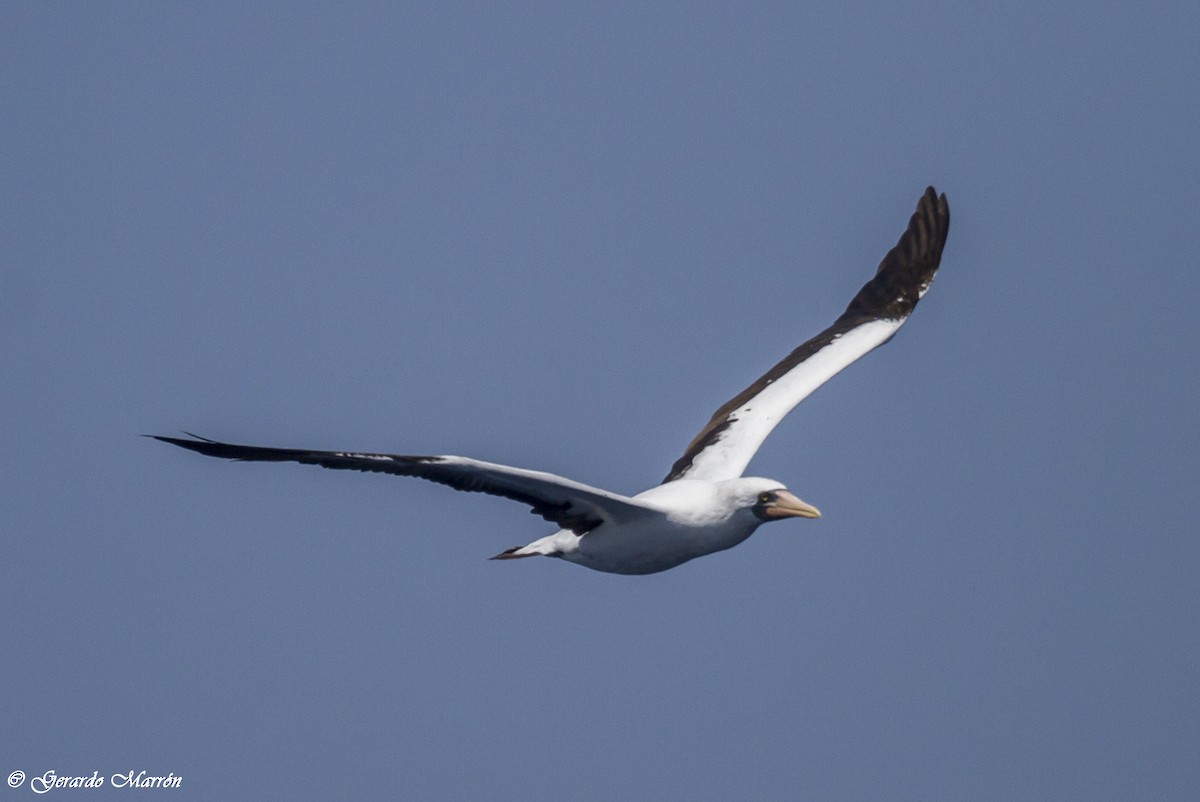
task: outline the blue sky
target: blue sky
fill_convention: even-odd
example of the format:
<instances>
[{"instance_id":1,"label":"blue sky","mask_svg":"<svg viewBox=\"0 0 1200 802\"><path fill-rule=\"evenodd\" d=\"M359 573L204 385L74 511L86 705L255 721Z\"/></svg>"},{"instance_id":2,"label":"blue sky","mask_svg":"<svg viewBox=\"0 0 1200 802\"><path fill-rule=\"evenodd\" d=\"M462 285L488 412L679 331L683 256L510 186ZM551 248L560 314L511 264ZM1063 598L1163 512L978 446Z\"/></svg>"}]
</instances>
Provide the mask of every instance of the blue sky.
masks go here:
<instances>
[{"instance_id":1,"label":"blue sky","mask_svg":"<svg viewBox=\"0 0 1200 802\"><path fill-rule=\"evenodd\" d=\"M1197 11L1195 4L539 4L209 5L7 3L0 13L2 154L0 289L0 488L1 774L175 773L185 779L175 798L870 799L1187 799L1200 783L1200 548L1190 498L1200 478L1195 319L1200 290ZM519 505L411 480L205 459L137 436L182 431L261 445L459 454L554 472L627 494L656 483L716 407L839 313L899 235L925 185L948 193L954 216L939 278L904 331L807 400L771 437L750 470L782 480L826 517L765 528L740 547L649 578L602 575L548 559L496 564L484 558L548 531Z\"/></svg>"}]
</instances>

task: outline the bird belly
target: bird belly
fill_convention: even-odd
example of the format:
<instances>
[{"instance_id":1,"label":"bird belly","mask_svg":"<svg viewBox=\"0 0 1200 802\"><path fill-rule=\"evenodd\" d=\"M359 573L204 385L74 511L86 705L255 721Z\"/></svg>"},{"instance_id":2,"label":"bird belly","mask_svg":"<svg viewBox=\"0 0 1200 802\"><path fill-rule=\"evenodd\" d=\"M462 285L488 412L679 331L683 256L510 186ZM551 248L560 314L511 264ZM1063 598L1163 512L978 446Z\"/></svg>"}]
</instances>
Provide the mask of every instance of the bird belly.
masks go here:
<instances>
[{"instance_id":1,"label":"bird belly","mask_svg":"<svg viewBox=\"0 0 1200 802\"><path fill-rule=\"evenodd\" d=\"M598 571L631 575L649 574L667 570L695 558L733 547L747 539L754 530L754 526L738 525L731 521L722 526L695 527L668 522L658 521L648 525L630 524L613 528L603 527L582 537L575 549L556 555L566 560Z\"/></svg>"}]
</instances>

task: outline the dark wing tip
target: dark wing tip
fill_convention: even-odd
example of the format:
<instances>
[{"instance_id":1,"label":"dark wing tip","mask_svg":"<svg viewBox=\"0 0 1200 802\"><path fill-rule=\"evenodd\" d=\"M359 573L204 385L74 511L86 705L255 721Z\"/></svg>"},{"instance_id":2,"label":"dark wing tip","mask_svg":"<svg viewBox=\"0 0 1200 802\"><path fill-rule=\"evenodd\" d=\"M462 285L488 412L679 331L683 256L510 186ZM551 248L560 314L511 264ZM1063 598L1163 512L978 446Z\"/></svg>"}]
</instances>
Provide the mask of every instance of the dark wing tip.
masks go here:
<instances>
[{"instance_id":1,"label":"dark wing tip","mask_svg":"<svg viewBox=\"0 0 1200 802\"><path fill-rule=\"evenodd\" d=\"M909 315L932 281L938 268L948 233L950 218L949 206L945 193L939 196L930 185L921 197L905 231L897 243L883 258L874 278L863 287L847 307L843 317L901 319Z\"/></svg>"},{"instance_id":2,"label":"dark wing tip","mask_svg":"<svg viewBox=\"0 0 1200 802\"><path fill-rule=\"evenodd\" d=\"M178 446L208 456L237 460L286 461L300 461L314 453L298 449L279 449L226 443L202 437L189 432L185 432L191 439L153 435L145 435L156 440Z\"/></svg>"},{"instance_id":3,"label":"dark wing tip","mask_svg":"<svg viewBox=\"0 0 1200 802\"><path fill-rule=\"evenodd\" d=\"M154 435L143 435L152 439L167 443L210 456L234 459L241 457L240 451L244 451L247 447L224 443L199 436L188 432L183 432L191 439Z\"/></svg>"}]
</instances>

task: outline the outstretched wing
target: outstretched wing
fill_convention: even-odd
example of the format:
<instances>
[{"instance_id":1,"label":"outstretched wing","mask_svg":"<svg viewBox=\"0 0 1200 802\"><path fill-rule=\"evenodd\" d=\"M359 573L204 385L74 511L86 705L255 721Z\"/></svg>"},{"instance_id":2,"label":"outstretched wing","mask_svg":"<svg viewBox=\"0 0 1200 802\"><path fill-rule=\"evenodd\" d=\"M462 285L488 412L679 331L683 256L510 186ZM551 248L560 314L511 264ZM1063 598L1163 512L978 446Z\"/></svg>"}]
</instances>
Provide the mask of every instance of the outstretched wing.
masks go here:
<instances>
[{"instance_id":1,"label":"outstretched wing","mask_svg":"<svg viewBox=\"0 0 1200 802\"><path fill-rule=\"evenodd\" d=\"M455 456L420 456L275 448L228 444L191 435L192 439L150 435L155 439L210 456L243 461L291 461L334 469L345 469L416 477L444 484L461 491L486 493L511 499L530 506L534 514L581 535L607 523L620 523L661 513L631 498L601 490L548 473L527 470Z\"/></svg>"},{"instance_id":2,"label":"outstretched wing","mask_svg":"<svg viewBox=\"0 0 1200 802\"><path fill-rule=\"evenodd\" d=\"M946 195L937 196L932 186L922 196L904 234L879 265L876 275L857 294L844 312L832 325L793 351L745 390L720 408L672 468L664 482L681 478L719 480L740 476L767 436L792 408L848 365L890 339L909 316L935 277L948 231L950 217Z\"/></svg>"}]
</instances>

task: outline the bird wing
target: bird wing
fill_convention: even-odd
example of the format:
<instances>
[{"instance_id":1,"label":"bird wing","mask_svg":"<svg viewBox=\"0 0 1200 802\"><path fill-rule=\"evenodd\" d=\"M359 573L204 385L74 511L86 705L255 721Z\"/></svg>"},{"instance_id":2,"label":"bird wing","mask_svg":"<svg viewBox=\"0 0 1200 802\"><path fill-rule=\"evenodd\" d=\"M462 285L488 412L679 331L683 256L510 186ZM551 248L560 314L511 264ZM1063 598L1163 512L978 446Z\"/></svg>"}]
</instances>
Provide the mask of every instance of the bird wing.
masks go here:
<instances>
[{"instance_id":1,"label":"bird wing","mask_svg":"<svg viewBox=\"0 0 1200 802\"><path fill-rule=\"evenodd\" d=\"M848 365L889 340L909 316L935 277L948 231L950 217L947 199L928 187L897 244L885 255L874 277L863 286L840 317L832 325L791 352L754 383L717 410L664 479L664 483L680 478L718 480L740 476L771 431L797 404Z\"/></svg>"},{"instance_id":2,"label":"bird wing","mask_svg":"<svg viewBox=\"0 0 1200 802\"><path fill-rule=\"evenodd\" d=\"M528 505L534 514L581 535L607 523L619 524L640 518L661 515L658 511L631 498L588 486L553 474L522 469L455 456L421 456L276 448L228 444L189 434L190 439L150 435L155 439L210 456L243 461L291 461L334 469L345 469L416 477L444 484L461 491L486 493L511 499Z\"/></svg>"}]
</instances>

